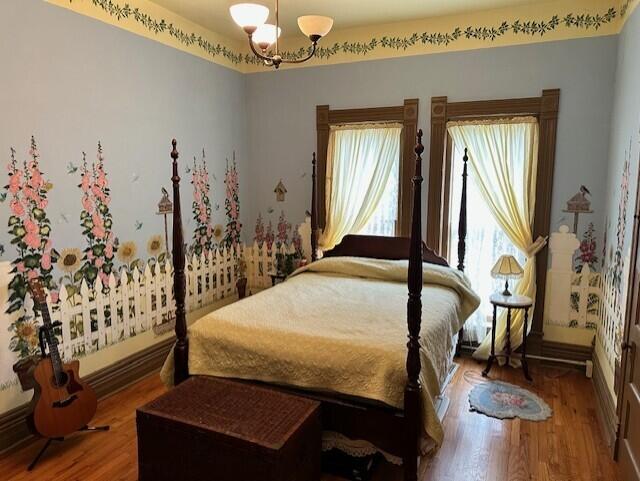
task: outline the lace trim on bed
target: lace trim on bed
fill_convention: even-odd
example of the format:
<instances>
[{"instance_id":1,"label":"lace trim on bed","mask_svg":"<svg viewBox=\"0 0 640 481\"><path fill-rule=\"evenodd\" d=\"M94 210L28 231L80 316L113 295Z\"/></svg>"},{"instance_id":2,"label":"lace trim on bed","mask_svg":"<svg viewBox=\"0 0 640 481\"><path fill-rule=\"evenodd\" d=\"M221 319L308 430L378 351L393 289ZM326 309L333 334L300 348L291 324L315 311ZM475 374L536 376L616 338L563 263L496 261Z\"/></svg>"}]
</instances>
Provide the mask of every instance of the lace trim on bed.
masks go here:
<instances>
[{"instance_id":1,"label":"lace trim on bed","mask_svg":"<svg viewBox=\"0 0 640 481\"><path fill-rule=\"evenodd\" d=\"M398 466L402 464L402 459L396 456L390 454L378 448L368 441L362 440L352 440L339 433L331 431L323 431L322 447L323 451L328 451L332 449L337 449L353 457L363 457L372 455L378 453L382 454L387 461Z\"/></svg>"},{"instance_id":2,"label":"lace trim on bed","mask_svg":"<svg viewBox=\"0 0 640 481\"><path fill-rule=\"evenodd\" d=\"M328 451L332 449L337 449L351 456L358 457L364 457L379 453L389 462L398 466L402 465L402 459L384 451L368 441L362 440L353 440L337 432L331 431L323 431L322 438L322 451ZM441 421L442 421L448 409L449 403L449 399L445 396L441 395L436 398L436 412ZM421 441L420 452L421 456L425 456L431 453L435 447L435 442L429 438L423 438ZM448 374L442 388L443 391L450 382L458 367L457 363L452 363Z\"/></svg>"}]
</instances>

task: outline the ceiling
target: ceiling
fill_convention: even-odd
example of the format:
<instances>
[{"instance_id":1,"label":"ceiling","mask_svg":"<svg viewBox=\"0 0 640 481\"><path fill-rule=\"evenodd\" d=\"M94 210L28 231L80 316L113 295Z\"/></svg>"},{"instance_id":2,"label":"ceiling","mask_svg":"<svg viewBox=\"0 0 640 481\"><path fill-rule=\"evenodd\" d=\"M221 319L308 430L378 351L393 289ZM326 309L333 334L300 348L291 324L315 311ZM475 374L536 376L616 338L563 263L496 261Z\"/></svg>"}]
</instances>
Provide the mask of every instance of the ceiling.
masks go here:
<instances>
[{"instance_id":1,"label":"ceiling","mask_svg":"<svg viewBox=\"0 0 640 481\"><path fill-rule=\"evenodd\" d=\"M413 20L446 15L469 13L490 9L546 3L555 3L554 0L396 0L391 2L387 0L280 0L280 23L283 30L282 36L291 36L292 32L299 33L296 21L297 17L306 14L319 14L333 17L335 21L334 28L339 29ZM273 11L275 0L150 0L181 16L210 30L231 38L244 39L244 33L231 19L228 9L231 4L246 2L260 3L270 8L271 12L270 22L275 23Z\"/></svg>"}]
</instances>

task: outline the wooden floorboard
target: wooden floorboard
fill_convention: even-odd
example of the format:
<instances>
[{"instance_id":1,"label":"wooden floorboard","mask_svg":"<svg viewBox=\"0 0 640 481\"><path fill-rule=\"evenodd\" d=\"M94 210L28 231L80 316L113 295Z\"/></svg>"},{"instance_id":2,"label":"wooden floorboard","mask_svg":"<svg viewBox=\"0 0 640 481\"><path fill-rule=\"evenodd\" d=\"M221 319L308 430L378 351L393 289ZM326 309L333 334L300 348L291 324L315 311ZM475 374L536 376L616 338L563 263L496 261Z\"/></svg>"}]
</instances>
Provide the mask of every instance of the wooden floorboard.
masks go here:
<instances>
[{"instance_id":1,"label":"wooden floorboard","mask_svg":"<svg viewBox=\"0 0 640 481\"><path fill-rule=\"evenodd\" d=\"M596 419L594 391L591 382L576 370L532 365L534 384L527 383L518 369L493 367L491 377L526 387L544 399L553 408L554 414L550 420L539 422L494 419L469 411L468 394L474 385L484 381L480 374L482 367L471 359L461 359L459 368L447 391L451 403L445 420L445 439L443 445L424 467L424 481L620 481L617 465L611 460ZM25 481L133 481L137 479L135 409L161 394L165 390L155 374L100 402L94 425L110 424L110 432L77 434L63 443L53 445L33 472L27 472L26 467L42 445L42 441L33 442L13 450L0 457L0 480ZM383 462L374 473L373 481L402 481L401 469ZM325 475L322 481L340 481L334 477Z\"/></svg>"}]
</instances>

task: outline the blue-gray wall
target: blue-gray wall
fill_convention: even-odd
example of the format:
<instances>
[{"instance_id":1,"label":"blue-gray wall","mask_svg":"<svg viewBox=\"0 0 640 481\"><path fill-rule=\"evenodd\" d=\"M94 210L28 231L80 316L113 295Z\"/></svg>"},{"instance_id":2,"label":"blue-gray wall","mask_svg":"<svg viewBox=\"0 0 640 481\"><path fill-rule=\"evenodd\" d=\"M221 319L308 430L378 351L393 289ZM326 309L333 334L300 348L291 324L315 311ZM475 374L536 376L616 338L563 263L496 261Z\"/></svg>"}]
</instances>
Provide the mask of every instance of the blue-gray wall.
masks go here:
<instances>
[{"instance_id":1,"label":"blue-gray wall","mask_svg":"<svg viewBox=\"0 0 640 481\"><path fill-rule=\"evenodd\" d=\"M614 368L620 361L620 348L624 327L624 308L630 285L628 279L633 222L640 155L640 9L636 9L632 16L628 19L622 32L619 36L614 93L614 103L611 124L610 144L608 160L607 205L606 213L607 231L607 244L604 270L609 288L605 289L606 303L619 307L618 315L607 316L609 323L602 326L603 337L614 341L610 343L599 341L596 350L600 362L605 368L604 376L612 389L614 381L613 376ZM628 199L625 207L621 199L624 189L622 184L627 184ZM627 180L623 180L623 173L626 169L628 173ZM618 232L623 230L624 234L618 242ZM628 170L624 167L628 164Z\"/></svg>"},{"instance_id":2,"label":"blue-gray wall","mask_svg":"<svg viewBox=\"0 0 640 481\"><path fill-rule=\"evenodd\" d=\"M274 223L282 206L291 220L299 222L310 202L310 178L302 174L310 171L310 155L316 149L315 105L328 104L333 108L373 107L402 104L404 98L420 98L419 123L428 142L430 125L430 100L432 96L447 96L453 101L539 96L544 88L561 88L561 96L551 228L556 230L565 214L561 213L566 201L585 184L593 194L592 203L595 213L580 220L582 228L588 219L594 221L598 237L602 238L602 220L604 216L610 116L612 105L617 37L596 38L428 55L248 75L247 92L251 169L250 186L250 216L254 220L260 210L264 218L267 208L272 207ZM288 200L283 204L276 203L273 190L281 176L288 190ZM562 221L572 225L572 218Z\"/></svg>"},{"instance_id":3,"label":"blue-gray wall","mask_svg":"<svg viewBox=\"0 0 640 481\"><path fill-rule=\"evenodd\" d=\"M161 186L169 187L171 138L178 138L183 171L205 147L209 168L218 180L211 179L214 201L221 209L213 212L213 223L224 223L224 183L225 160L236 150L241 182L241 213L244 218L247 171L245 75L120 29L38 0L2 0L0 11L0 60L2 75L0 94L0 162L3 166L0 186L6 183L5 163L9 157L9 147L16 147L20 161L26 158L31 134L36 137L42 160L41 168L55 187L49 194L48 213L53 224L54 248L84 247L79 221L80 209L79 173L67 174L68 162L80 165L81 151L86 151L89 162L95 161L98 139L103 143L106 168L113 195L111 210L114 216L114 232L122 241L135 240L141 257L146 257L146 242L150 235L163 232L162 217L155 215ZM2 260L9 260L14 256L7 232L8 200L0 208L0 242L6 250ZM184 220L190 222L192 193L189 176L184 174L182 183ZM143 222L143 228L136 230L135 221Z\"/></svg>"}]
</instances>

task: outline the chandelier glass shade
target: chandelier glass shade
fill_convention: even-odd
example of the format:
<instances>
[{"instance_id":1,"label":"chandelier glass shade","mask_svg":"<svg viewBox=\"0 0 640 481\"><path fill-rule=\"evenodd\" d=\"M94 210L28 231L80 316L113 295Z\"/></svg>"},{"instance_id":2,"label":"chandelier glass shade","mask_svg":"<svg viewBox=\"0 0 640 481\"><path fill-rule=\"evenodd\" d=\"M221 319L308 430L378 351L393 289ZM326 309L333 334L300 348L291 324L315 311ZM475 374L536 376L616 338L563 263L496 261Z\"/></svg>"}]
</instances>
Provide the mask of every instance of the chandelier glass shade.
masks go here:
<instances>
[{"instance_id":1,"label":"chandelier glass shade","mask_svg":"<svg viewBox=\"0 0 640 481\"><path fill-rule=\"evenodd\" d=\"M245 31L249 38L249 44L252 52L268 66L274 66L277 70L282 63L301 63L307 61L315 55L318 41L329 33L333 25L333 18L315 15L306 15L298 18L298 25L303 34L309 38L312 44L309 54L303 58L293 60L283 58L279 52L279 38L282 30L279 26L279 0L276 0L275 9L275 25L266 23L269 16L269 9L263 5L248 3L237 4L230 7L231 18ZM273 53L269 50L275 45Z\"/></svg>"}]
</instances>

